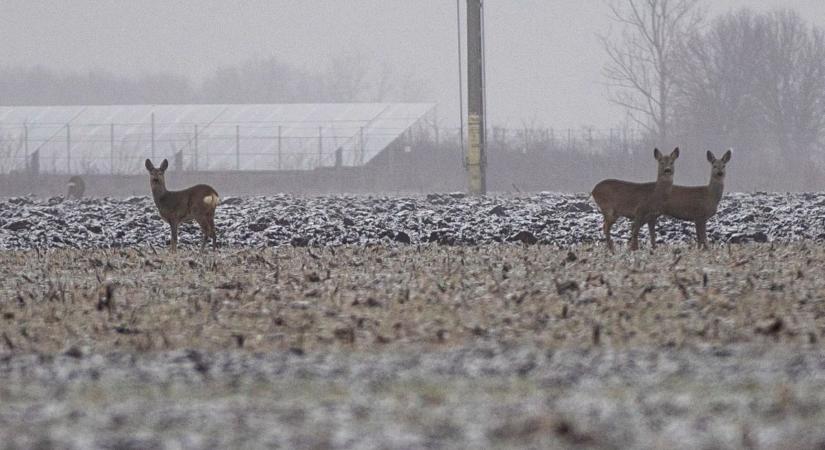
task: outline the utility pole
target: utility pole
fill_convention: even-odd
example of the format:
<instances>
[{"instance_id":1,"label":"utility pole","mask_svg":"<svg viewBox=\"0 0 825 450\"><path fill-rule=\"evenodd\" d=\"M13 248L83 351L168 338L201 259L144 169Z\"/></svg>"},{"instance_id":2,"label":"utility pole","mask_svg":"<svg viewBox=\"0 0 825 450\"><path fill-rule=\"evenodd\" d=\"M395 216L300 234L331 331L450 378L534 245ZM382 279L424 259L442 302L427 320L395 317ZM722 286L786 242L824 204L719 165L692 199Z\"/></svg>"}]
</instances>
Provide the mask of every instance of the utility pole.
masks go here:
<instances>
[{"instance_id":1,"label":"utility pole","mask_svg":"<svg viewBox=\"0 0 825 450\"><path fill-rule=\"evenodd\" d=\"M486 194L486 163L484 129L485 131L484 108L483 47L482 20L483 8L482 0L467 0L467 53L468 75L467 83L468 91L468 133L469 143L466 163L469 181L469 189L471 194L480 195Z\"/></svg>"}]
</instances>

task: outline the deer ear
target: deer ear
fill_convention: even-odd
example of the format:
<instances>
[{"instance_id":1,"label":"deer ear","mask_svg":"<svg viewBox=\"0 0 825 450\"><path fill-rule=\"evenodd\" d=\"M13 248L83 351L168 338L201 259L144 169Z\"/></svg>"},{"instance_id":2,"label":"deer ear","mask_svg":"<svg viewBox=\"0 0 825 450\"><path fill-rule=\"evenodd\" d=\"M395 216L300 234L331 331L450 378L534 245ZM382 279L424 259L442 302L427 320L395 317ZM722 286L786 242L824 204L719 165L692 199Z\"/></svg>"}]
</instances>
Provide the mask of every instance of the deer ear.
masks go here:
<instances>
[{"instance_id":1,"label":"deer ear","mask_svg":"<svg viewBox=\"0 0 825 450\"><path fill-rule=\"evenodd\" d=\"M161 164L159 168L161 171L165 171L168 167L168 160L166 159L164 159Z\"/></svg>"},{"instance_id":2,"label":"deer ear","mask_svg":"<svg viewBox=\"0 0 825 450\"><path fill-rule=\"evenodd\" d=\"M713 163L716 159L715 155L710 151L707 151L706 154L707 160L711 163Z\"/></svg>"},{"instance_id":3,"label":"deer ear","mask_svg":"<svg viewBox=\"0 0 825 450\"><path fill-rule=\"evenodd\" d=\"M671 156L674 160L678 158L680 152L678 147L676 147L672 152L670 156Z\"/></svg>"},{"instance_id":4,"label":"deer ear","mask_svg":"<svg viewBox=\"0 0 825 450\"><path fill-rule=\"evenodd\" d=\"M662 156L662 155L658 148L654 148L654 158L658 161Z\"/></svg>"},{"instance_id":5,"label":"deer ear","mask_svg":"<svg viewBox=\"0 0 825 450\"><path fill-rule=\"evenodd\" d=\"M730 149L723 155L722 160L725 164L726 163L730 161L732 154L731 150Z\"/></svg>"},{"instance_id":6,"label":"deer ear","mask_svg":"<svg viewBox=\"0 0 825 450\"><path fill-rule=\"evenodd\" d=\"M154 169L154 167L150 159L147 158L145 161L145 166L148 171L150 171Z\"/></svg>"}]
</instances>

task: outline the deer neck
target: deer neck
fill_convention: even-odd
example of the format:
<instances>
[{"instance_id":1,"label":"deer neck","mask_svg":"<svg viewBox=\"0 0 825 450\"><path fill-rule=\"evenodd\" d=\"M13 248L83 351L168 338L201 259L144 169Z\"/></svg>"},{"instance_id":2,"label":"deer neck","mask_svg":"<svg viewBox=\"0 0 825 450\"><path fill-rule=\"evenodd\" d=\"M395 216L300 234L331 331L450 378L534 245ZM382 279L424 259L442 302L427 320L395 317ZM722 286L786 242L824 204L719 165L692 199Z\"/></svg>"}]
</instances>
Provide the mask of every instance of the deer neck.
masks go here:
<instances>
[{"instance_id":1,"label":"deer neck","mask_svg":"<svg viewBox=\"0 0 825 450\"><path fill-rule=\"evenodd\" d=\"M673 184L673 179L672 175L670 176L662 176L658 177L655 183L654 191L660 195L666 196L670 194Z\"/></svg>"},{"instance_id":2,"label":"deer neck","mask_svg":"<svg viewBox=\"0 0 825 450\"><path fill-rule=\"evenodd\" d=\"M168 192L166 188L165 183L160 183L151 186L151 189L153 197L157 205L159 202Z\"/></svg>"},{"instance_id":3,"label":"deer neck","mask_svg":"<svg viewBox=\"0 0 825 450\"><path fill-rule=\"evenodd\" d=\"M708 188L711 198L717 205L721 199L724 191L724 179L712 176L709 183Z\"/></svg>"}]
</instances>

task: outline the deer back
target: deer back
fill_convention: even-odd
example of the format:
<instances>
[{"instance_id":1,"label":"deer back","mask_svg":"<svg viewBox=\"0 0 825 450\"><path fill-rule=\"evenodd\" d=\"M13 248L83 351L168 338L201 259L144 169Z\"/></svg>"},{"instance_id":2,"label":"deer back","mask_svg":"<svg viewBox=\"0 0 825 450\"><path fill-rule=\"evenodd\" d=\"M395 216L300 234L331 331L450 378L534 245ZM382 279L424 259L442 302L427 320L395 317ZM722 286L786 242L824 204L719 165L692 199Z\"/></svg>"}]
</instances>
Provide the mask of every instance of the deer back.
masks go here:
<instances>
[{"instance_id":1,"label":"deer back","mask_svg":"<svg viewBox=\"0 0 825 450\"><path fill-rule=\"evenodd\" d=\"M719 199L708 186L679 186L677 185L672 188L671 194L665 203L664 212L668 215L683 220L687 220L694 221L707 219L715 214L717 210Z\"/></svg>"},{"instance_id":2,"label":"deer back","mask_svg":"<svg viewBox=\"0 0 825 450\"><path fill-rule=\"evenodd\" d=\"M217 193L210 185L200 184L178 191L167 191L159 196L155 196L154 199L161 216L167 221L182 222L199 218L214 212L219 202L219 197Z\"/></svg>"},{"instance_id":3,"label":"deer back","mask_svg":"<svg viewBox=\"0 0 825 450\"><path fill-rule=\"evenodd\" d=\"M650 200L655 190L656 186L655 182L638 183L612 179L608 179L602 181L595 186L592 192L592 196L599 207L602 211L612 211L616 216L633 217L640 205L645 202Z\"/></svg>"}]
</instances>

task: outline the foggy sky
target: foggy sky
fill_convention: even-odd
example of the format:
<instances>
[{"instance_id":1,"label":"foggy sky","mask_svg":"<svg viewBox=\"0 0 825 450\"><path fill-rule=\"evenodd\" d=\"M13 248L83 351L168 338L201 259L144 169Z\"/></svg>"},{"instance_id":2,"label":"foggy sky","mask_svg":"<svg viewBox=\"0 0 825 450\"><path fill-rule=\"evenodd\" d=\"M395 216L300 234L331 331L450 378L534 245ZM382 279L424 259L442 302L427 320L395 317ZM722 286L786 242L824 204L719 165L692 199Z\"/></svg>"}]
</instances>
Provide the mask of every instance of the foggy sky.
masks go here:
<instances>
[{"instance_id":1,"label":"foggy sky","mask_svg":"<svg viewBox=\"0 0 825 450\"><path fill-rule=\"evenodd\" d=\"M419 100L439 102L439 116L446 125L457 124L458 106L455 0L255 0L235 2L220 0L68 0L0 0L0 66L41 66L68 71L102 70L129 77L164 71L187 76L197 82L224 65L238 64L250 59L276 57L296 67L317 70L328 66L330 58L337 54L357 54L374 63L389 63L399 74L409 72L429 83L429 96ZM487 83L489 123L513 127L531 124L560 128L590 126L605 128L623 123L623 111L607 102L602 69L606 59L597 37L611 26L603 0L486 0ZM806 20L825 26L825 0L718 0L705 3L714 14L745 5L758 10L780 7L796 9Z\"/></svg>"}]
</instances>

